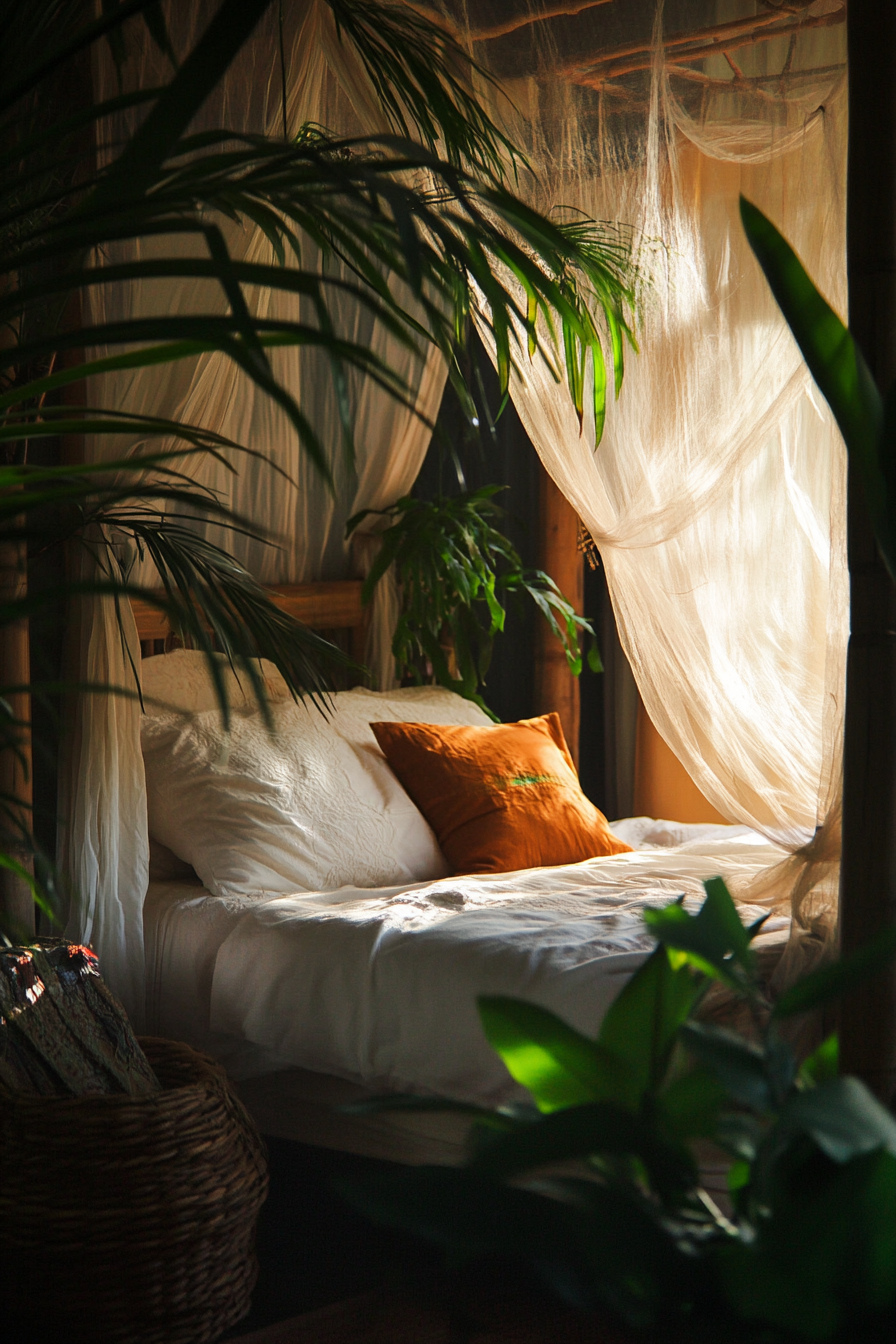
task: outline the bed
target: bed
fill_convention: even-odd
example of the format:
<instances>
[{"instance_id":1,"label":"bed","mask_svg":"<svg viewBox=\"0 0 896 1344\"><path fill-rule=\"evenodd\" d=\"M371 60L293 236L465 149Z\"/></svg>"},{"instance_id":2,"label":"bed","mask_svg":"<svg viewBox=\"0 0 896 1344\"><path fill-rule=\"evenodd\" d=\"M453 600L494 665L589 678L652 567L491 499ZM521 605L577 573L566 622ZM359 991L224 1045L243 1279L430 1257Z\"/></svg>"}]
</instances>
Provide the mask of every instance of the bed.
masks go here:
<instances>
[{"instance_id":1,"label":"bed","mask_svg":"<svg viewBox=\"0 0 896 1344\"><path fill-rule=\"evenodd\" d=\"M279 734L271 738L244 687L232 679L233 725L225 735L200 655L187 651L157 652L168 634L136 613L144 645L144 744L152 842L151 879L144 910L148 1030L187 1041L222 1060L265 1133L405 1161L459 1161L465 1122L455 1116L348 1115L333 1108L382 1091L412 1091L489 1104L514 1099L516 1087L482 1038L474 1006L477 993L499 993L531 998L593 1035L606 1007L652 946L642 923L643 908L682 897L694 909L702 897L702 879L722 873L737 897L763 869L787 857L782 850L745 826L686 825L637 817L609 823L610 842L625 853L509 871L452 875L432 830L389 767L370 724L447 725L461 734L493 732L479 708L440 688L424 687L378 694L358 687L337 694L328 717L292 701L272 667L264 667ZM337 610L348 627L360 614L359 594L329 584L318 613L307 591L280 590L309 623L333 628ZM780 954L789 933L786 918L769 919L758 943L767 963ZM743 903L745 923L763 912Z\"/></svg>"}]
</instances>

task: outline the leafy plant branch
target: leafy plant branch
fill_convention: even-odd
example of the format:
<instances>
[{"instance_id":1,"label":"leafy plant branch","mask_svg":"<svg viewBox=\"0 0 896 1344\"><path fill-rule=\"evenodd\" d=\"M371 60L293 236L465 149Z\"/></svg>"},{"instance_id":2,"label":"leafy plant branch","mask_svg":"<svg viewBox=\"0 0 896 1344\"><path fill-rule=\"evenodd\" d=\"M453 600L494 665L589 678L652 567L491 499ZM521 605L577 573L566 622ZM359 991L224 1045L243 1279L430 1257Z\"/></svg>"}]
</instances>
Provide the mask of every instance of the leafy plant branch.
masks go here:
<instances>
[{"instance_id":1,"label":"leafy plant branch","mask_svg":"<svg viewBox=\"0 0 896 1344\"><path fill-rule=\"evenodd\" d=\"M348 520L347 536L372 512L392 522L380 535L380 550L362 587L362 602L369 603L377 584L393 564L402 595L402 609L391 644L398 674L422 682L428 663L438 683L474 701L489 713L480 693L491 661L495 635L504 630L508 600L529 597L563 646L571 671L577 676L582 670L581 636L591 635L588 664L595 671L602 670L591 623L577 612L545 571L524 568L516 548L495 525L505 514L493 498L503 487L493 486L424 501L407 496L385 511L366 510Z\"/></svg>"}]
</instances>

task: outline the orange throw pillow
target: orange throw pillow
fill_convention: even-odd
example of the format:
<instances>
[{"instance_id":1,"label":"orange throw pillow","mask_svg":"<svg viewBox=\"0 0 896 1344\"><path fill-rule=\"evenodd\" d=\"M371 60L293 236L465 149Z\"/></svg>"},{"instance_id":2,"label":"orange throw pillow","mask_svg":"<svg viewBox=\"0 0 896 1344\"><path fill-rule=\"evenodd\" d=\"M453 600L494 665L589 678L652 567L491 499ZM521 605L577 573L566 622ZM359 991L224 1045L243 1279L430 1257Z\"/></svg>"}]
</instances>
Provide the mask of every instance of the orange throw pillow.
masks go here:
<instances>
[{"instance_id":1,"label":"orange throw pillow","mask_svg":"<svg viewBox=\"0 0 896 1344\"><path fill-rule=\"evenodd\" d=\"M582 793L556 712L517 723L484 727L435 725L403 722L375 722L370 725L394 773L435 832L446 859L455 873L493 873L564 864L631 851L629 846L613 837L605 817Z\"/></svg>"}]
</instances>

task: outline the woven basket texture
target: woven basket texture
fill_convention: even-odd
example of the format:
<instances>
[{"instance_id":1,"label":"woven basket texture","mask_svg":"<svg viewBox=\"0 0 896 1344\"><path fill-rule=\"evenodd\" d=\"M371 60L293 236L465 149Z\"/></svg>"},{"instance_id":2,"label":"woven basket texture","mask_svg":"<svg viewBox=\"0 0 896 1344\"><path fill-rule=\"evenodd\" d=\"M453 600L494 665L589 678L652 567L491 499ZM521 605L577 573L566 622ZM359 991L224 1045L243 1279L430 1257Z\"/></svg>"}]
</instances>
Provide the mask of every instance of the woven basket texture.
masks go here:
<instances>
[{"instance_id":1,"label":"woven basket texture","mask_svg":"<svg viewBox=\"0 0 896 1344\"><path fill-rule=\"evenodd\" d=\"M253 1247L258 1213L267 1193L267 1163L262 1139L216 1063L181 1043L143 1037L140 1042L164 1089L154 1096L105 1095L76 1098L40 1098L0 1089L0 1264L3 1268L5 1326L27 1326L27 1337L66 1344L199 1344L216 1339L247 1312L258 1269Z\"/></svg>"}]
</instances>

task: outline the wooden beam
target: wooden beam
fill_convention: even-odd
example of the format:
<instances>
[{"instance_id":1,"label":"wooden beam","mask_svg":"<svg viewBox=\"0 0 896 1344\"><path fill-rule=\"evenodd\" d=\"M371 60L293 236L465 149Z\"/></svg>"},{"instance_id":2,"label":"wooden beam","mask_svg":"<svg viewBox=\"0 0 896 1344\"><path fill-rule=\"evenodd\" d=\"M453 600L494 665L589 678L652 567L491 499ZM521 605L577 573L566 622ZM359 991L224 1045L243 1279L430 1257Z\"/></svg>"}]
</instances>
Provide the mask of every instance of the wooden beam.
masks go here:
<instances>
[{"instance_id":1,"label":"wooden beam","mask_svg":"<svg viewBox=\"0 0 896 1344\"><path fill-rule=\"evenodd\" d=\"M858 470L851 462L848 489L848 538L851 591L851 633L849 642L844 754L844 796L840 923L842 952L853 952L882 930L896 925L896 593L874 541ZM848 25L849 83L849 138L847 224L850 326L881 389L888 389L896 376L896 7L887 0L850 0ZM862 1077L879 1096L891 1104L896 1100L896 964L844 1000L841 1013L841 1068Z\"/></svg>"},{"instance_id":2,"label":"wooden beam","mask_svg":"<svg viewBox=\"0 0 896 1344\"><path fill-rule=\"evenodd\" d=\"M584 559L578 548L578 516L544 468L539 468L539 564L554 580L579 613L583 612L584 590ZM579 680L570 670L562 647L543 619L537 619L535 642L535 713L558 712L573 760L578 766L579 754L580 701Z\"/></svg>"},{"instance_id":3,"label":"wooden beam","mask_svg":"<svg viewBox=\"0 0 896 1344\"><path fill-rule=\"evenodd\" d=\"M362 580L349 579L293 585L289 584L266 586L266 590L280 609L310 627L326 630L363 628L366 615L361 602ZM133 599L131 603L140 640L163 640L173 633L166 614L150 602ZM164 600L164 590L158 590L159 599Z\"/></svg>"}]
</instances>

